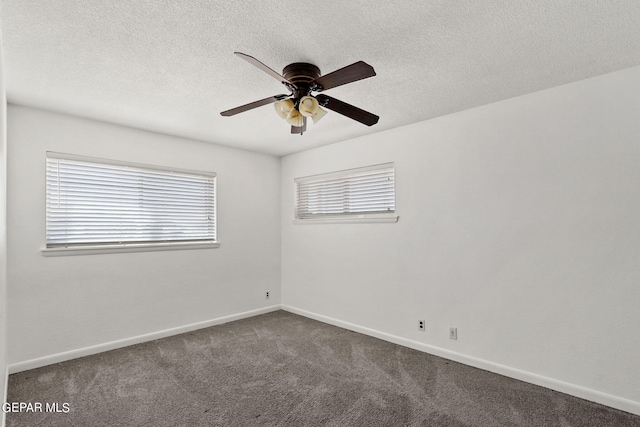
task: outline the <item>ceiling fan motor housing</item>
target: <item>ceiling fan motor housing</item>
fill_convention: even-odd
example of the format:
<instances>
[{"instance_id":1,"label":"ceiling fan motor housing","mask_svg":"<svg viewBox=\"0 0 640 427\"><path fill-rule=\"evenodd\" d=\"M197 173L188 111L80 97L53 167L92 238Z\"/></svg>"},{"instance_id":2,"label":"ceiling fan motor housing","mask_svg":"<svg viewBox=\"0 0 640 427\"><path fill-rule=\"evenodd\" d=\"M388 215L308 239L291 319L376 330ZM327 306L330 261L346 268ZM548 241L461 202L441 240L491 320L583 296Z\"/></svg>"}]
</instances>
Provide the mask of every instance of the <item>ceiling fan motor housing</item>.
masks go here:
<instances>
[{"instance_id":1,"label":"ceiling fan motor housing","mask_svg":"<svg viewBox=\"0 0 640 427\"><path fill-rule=\"evenodd\" d=\"M295 98L299 99L300 97L309 95L314 90L320 90L315 83L312 83L314 80L321 76L321 72L319 68L312 64L299 62L301 63L293 63L286 66L283 70L283 77L295 85L295 88L290 88L293 92Z\"/></svg>"}]
</instances>

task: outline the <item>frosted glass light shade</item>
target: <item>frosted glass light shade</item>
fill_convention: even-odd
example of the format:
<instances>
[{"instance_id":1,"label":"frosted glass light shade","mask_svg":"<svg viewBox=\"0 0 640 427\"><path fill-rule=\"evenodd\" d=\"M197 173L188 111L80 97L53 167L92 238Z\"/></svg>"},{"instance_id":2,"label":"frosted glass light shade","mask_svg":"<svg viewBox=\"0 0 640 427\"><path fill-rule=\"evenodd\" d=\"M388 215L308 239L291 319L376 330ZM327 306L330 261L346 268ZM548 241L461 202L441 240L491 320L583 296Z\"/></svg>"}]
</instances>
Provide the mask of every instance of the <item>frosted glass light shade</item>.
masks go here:
<instances>
[{"instance_id":1,"label":"frosted glass light shade","mask_svg":"<svg viewBox=\"0 0 640 427\"><path fill-rule=\"evenodd\" d=\"M277 101L274 105L274 107L277 113L282 119L286 120L293 109L294 108L294 104L292 99L285 99L283 100Z\"/></svg>"},{"instance_id":2,"label":"frosted glass light shade","mask_svg":"<svg viewBox=\"0 0 640 427\"><path fill-rule=\"evenodd\" d=\"M323 117L327 114L327 111L323 109L320 107L318 107L316 112L312 117L314 125L316 123Z\"/></svg>"},{"instance_id":3,"label":"frosted glass light shade","mask_svg":"<svg viewBox=\"0 0 640 427\"><path fill-rule=\"evenodd\" d=\"M315 115L319 108L318 101L314 98L310 96L305 96L301 98L298 109L303 116L311 117Z\"/></svg>"},{"instance_id":4,"label":"frosted glass light shade","mask_svg":"<svg viewBox=\"0 0 640 427\"><path fill-rule=\"evenodd\" d=\"M287 122L293 126L300 127L303 125L303 117L299 111L294 109L292 109L287 118Z\"/></svg>"}]
</instances>

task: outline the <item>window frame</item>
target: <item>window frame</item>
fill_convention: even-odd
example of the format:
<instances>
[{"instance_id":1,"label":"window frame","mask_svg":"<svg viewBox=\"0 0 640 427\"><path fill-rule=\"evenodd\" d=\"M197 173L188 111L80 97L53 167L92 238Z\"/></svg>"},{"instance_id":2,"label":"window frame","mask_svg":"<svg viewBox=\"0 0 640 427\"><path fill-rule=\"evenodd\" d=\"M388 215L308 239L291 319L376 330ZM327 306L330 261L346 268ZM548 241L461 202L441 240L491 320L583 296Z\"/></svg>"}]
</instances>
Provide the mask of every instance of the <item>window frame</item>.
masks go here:
<instances>
[{"instance_id":1,"label":"window frame","mask_svg":"<svg viewBox=\"0 0 640 427\"><path fill-rule=\"evenodd\" d=\"M48 151L45 157L45 175L44 179L45 207L45 243L40 252L45 256L75 255L92 254L134 252L192 249L206 249L219 247L217 217L217 174L214 172L185 169L123 161ZM56 159L107 165L116 167L141 169L149 172L174 173L199 176L212 178L213 186L213 223L214 231L212 240L176 241L163 241L108 243L83 243L70 246L49 246L46 235L48 230L47 213L49 207L46 195L47 191L47 169L46 165L50 159Z\"/></svg>"},{"instance_id":2,"label":"window frame","mask_svg":"<svg viewBox=\"0 0 640 427\"><path fill-rule=\"evenodd\" d=\"M384 163L367 166L301 177L294 179L294 206L293 211L294 217L293 224L347 223L396 223L400 217L397 214L396 199L395 162ZM336 179L345 179L370 172L383 171L387 169L391 169L391 175L393 179L393 211L358 212L350 213L346 212L318 215L318 217L299 217L299 197L300 193L299 186L309 183L318 183L325 182Z\"/></svg>"}]
</instances>

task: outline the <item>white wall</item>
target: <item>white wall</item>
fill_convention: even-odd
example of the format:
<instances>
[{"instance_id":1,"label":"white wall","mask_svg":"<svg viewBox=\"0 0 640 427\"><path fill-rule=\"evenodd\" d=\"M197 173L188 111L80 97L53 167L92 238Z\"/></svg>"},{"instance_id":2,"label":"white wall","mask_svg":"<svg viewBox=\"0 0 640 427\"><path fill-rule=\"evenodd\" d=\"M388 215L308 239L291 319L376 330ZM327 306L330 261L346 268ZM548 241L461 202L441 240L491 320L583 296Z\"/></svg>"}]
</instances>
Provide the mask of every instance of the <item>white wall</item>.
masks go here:
<instances>
[{"instance_id":1,"label":"white wall","mask_svg":"<svg viewBox=\"0 0 640 427\"><path fill-rule=\"evenodd\" d=\"M428 121L288 156L282 159L282 303L289 309L527 380L640 414L640 333L640 119L640 67L619 72L512 99ZM356 224L293 225L293 181L296 177L392 161L396 164L398 224ZM458 327L458 341L448 340L448 326ZM426 319L426 332L417 331L418 319Z\"/></svg>"},{"instance_id":2,"label":"white wall","mask_svg":"<svg viewBox=\"0 0 640 427\"><path fill-rule=\"evenodd\" d=\"M280 303L280 217L279 158L222 147L211 144L146 132L13 105L8 105L8 231L9 363L32 367L28 362L58 354L169 329L262 309ZM45 152L52 151L187 169L213 171L218 173L218 233L220 248L208 249L51 257L44 257L39 250L45 245ZM271 299L265 300L265 290L271 290Z\"/></svg>"}]
</instances>

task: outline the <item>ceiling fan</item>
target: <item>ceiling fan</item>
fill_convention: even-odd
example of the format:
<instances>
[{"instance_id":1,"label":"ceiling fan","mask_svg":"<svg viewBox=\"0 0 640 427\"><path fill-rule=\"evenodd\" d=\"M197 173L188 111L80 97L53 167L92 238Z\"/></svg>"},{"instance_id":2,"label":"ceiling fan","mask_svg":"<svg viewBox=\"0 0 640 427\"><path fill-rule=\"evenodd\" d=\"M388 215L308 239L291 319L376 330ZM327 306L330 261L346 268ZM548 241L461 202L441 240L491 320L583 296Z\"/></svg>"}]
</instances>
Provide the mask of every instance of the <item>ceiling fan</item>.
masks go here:
<instances>
[{"instance_id":1,"label":"ceiling fan","mask_svg":"<svg viewBox=\"0 0 640 427\"><path fill-rule=\"evenodd\" d=\"M230 116L265 105L275 103L276 112L291 125L291 134L302 134L306 130L307 118L311 117L315 123L327 113L322 107L326 108L369 126L376 124L380 120L378 116L329 96L322 94L313 95L312 92L320 92L349 83L375 76L376 74L372 66L360 61L322 76L320 69L313 64L300 62L287 65L281 75L253 57L239 52L233 52L238 56L265 72L279 81L289 90L289 94L276 95L228 110L221 112L221 116Z\"/></svg>"}]
</instances>

